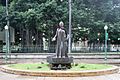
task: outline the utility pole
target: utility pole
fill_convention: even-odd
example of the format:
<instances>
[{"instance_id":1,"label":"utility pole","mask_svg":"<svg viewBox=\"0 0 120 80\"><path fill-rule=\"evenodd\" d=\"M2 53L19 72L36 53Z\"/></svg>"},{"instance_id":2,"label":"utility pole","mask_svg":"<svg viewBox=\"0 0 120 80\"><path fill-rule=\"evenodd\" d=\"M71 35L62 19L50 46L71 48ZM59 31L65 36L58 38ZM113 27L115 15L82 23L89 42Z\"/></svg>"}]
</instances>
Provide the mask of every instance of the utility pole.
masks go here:
<instances>
[{"instance_id":1,"label":"utility pole","mask_svg":"<svg viewBox=\"0 0 120 80\"><path fill-rule=\"evenodd\" d=\"M10 52L10 39L9 35L10 37L9 33L9 29L10 31L9 26L9 18L8 5L8 0L6 0L6 17L7 25L5 27L6 39L6 59L5 57L6 61L7 64L8 55Z\"/></svg>"},{"instance_id":2,"label":"utility pole","mask_svg":"<svg viewBox=\"0 0 120 80\"><path fill-rule=\"evenodd\" d=\"M108 27L107 25L104 26L105 34L105 61L107 61L107 45L108 35L107 31Z\"/></svg>"},{"instance_id":3,"label":"utility pole","mask_svg":"<svg viewBox=\"0 0 120 80\"><path fill-rule=\"evenodd\" d=\"M67 1L69 2L69 38L68 49L68 53L71 53L71 27L72 29L71 20L71 0Z\"/></svg>"}]
</instances>

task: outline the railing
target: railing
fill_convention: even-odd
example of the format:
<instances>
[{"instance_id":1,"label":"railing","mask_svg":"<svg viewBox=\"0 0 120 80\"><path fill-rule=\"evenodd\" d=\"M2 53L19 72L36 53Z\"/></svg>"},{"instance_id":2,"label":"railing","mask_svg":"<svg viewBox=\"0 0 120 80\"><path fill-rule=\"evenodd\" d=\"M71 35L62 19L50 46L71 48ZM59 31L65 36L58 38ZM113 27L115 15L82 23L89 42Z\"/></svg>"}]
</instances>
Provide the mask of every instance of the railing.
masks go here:
<instances>
[{"instance_id":1,"label":"railing","mask_svg":"<svg viewBox=\"0 0 120 80\"><path fill-rule=\"evenodd\" d=\"M72 51L77 52L90 52L88 53L93 52L104 52L105 50L105 46L103 45L96 45L92 46L80 47L76 46L72 47ZM107 48L107 52L120 52L120 45L108 45Z\"/></svg>"},{"instance_id":2,"label":"railing","mask_svg":"<svg viewBox=\"0 0 120 80\"><path fill-rule=\"evenodd\" d=\"M31 45L33 46L11 46L11 52L14 53L54 53L55 51L56 46L54 45L50 45L49 47L45 46L47 47L43 46L37 46ZM104 48L105 50L104 46L90 46L86 47L72 47L72 52L80 52L78 53L83 52L89 53L94 52L104 52ZM109 46L108 45L107 51L110 52L120 52L120 45L116 46L113 46L115 47ZM5 49L7 48L3 47L0 52L4 52L7 50Z\"/></svg>"}]
</instances>

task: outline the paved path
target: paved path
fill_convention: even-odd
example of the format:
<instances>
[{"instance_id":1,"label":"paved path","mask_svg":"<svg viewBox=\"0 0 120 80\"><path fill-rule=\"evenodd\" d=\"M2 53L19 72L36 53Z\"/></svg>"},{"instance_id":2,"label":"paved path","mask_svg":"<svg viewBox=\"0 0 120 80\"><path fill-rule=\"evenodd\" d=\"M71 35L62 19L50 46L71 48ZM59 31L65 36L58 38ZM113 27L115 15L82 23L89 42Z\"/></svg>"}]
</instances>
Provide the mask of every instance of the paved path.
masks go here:
<instances>
[{"instance_id":1,"label":"paved path","mask_svg":"<svg viewBox=\"0 0 120 80\"><path fill-rule=\"evenodd\" d=\"M120 80L120 73L113 74L100 76L88 77L38 77L28 76L24 76L11 74L5 73L0 71L0 80Z\"/></svg>"}]
</instances>

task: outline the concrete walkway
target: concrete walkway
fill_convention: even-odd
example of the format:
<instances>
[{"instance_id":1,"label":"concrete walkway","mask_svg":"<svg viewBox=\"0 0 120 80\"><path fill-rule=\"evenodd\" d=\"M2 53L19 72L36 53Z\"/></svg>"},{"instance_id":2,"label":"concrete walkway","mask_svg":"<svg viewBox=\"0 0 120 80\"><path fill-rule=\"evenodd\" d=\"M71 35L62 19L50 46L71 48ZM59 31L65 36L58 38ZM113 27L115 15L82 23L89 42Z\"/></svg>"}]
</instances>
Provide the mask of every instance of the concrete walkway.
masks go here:
<instances>
[{"instance_id":1,"label":"concrete walkway","mask_svg":"<svg viewBox=\"0 0 120 80\"><path fill-rule=\"evenodd\" d=\"M120 73L113 74L100 76L86 77L40 77L28 76L24 76L11 74L5 73L0 71L0 80L120 80Z\"/></svg>"}]
</instances>

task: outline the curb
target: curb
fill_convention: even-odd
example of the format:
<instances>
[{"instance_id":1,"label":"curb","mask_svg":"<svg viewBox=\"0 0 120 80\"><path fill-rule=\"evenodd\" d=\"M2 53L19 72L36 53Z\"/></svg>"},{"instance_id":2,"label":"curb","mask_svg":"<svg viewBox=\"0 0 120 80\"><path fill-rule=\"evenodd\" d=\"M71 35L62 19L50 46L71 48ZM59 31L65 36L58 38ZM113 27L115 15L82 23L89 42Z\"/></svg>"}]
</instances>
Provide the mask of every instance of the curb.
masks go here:
<instances>
[{"instance_id":1,"label":"curb","mask_svg":"<svg viewBox=\"0 0 120 80\"><path fill-rule=\"evenodd\" d=\"M4 72L14 74L28 76L34 76L49 77L80 77L95 76L105 75L109 74L118 73L119 69L117 66L113 66L113 68L106 69L100 70L93 70L79 71L64 71L56 70L58 71L53 70L49 71L37 71L23 70L9 68L7 65L3 65L5 66L0 66L0 70Z\"/></svg>"}]
</instances>

